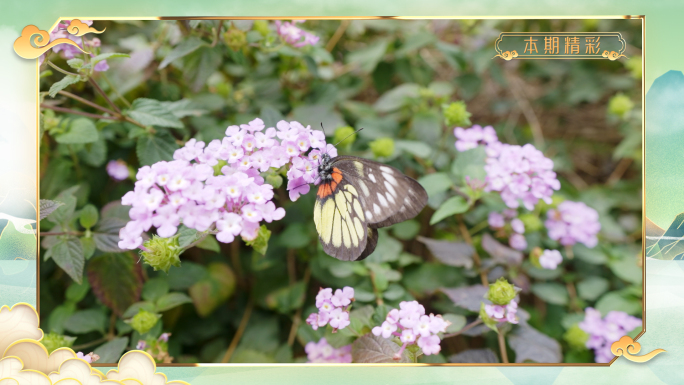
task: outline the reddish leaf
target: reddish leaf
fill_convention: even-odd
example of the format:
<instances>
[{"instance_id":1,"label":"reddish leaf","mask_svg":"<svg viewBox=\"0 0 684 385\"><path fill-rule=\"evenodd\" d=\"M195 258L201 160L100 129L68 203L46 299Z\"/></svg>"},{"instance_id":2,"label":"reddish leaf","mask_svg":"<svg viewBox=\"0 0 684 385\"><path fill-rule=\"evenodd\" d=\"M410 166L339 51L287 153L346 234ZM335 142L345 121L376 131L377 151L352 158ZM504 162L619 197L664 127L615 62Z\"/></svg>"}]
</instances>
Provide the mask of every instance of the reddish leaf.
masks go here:
<instances>
[{"instance_id":1,"label":"reddish leaf","mask_svg":"<svg viewBox=\"0 0 684 385\"><path fill-rule=\"evenodd\" d=\"M100 301L113 310L118 316L122 316L126 309L139 300L143 285L143 278L141 265L137 263L134 257L131 253L121 253L119 254L105 254L92 258L88 264L87 269L87 276L94 293Z\"/></svg>"}]
</instances>

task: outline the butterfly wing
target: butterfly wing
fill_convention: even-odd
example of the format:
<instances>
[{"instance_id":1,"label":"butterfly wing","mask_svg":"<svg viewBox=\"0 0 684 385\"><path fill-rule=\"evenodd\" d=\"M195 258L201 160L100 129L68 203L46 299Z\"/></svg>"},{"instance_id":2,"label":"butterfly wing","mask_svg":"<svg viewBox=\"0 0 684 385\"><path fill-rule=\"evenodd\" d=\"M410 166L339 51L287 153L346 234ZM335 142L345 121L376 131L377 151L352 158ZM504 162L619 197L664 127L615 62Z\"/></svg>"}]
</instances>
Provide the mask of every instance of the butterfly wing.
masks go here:
<instances>
[{"instance_id":1,"label":"butterfly wing","mask_svg":"<svg viewBox=\"0 0 684 385\"><path fill-rule=\"evenodd\" d=\"M344 176L340 169L333 169L333 182L319 185L314 211L314 220L324 251L329 255L344 261L353 261L358 259L364 252L368 243L370 233L363 210L362 201L358 191L350 182L350 178Z\"/></svg>"},{"instance_id":2,"label":"butterfly wing","mask_svg":"<svg viewBox=\"0 0 684 385\"><path fill-rule=\"evenodd\" d=\"M427 203L428 195L424 188L415 180L405 175L396 168L380 163L362 158L347 156L341 156L333 159L333 166L341 170L343 175L347 176L358 191L363 203L365 219L369 227L374 228L386 227L412 218L421 212Z\"/></svg>"}]
</instances>

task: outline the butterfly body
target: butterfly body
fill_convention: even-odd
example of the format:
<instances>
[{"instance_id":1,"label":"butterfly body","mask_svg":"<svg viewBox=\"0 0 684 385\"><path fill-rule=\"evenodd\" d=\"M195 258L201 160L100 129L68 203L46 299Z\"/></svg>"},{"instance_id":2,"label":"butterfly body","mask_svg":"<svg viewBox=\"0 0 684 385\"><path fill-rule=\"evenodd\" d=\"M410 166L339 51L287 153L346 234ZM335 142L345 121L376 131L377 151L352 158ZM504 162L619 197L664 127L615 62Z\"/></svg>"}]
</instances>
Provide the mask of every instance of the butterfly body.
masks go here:
<instances>
[{"instance_id":1,"label":"butterfly body","mask_svg":"<svg viewBox=\"0 0 684 385\"><path fill-rule=\"evenodd\" d=\"M332 158L327 154L323 154L318 169L320 184L318 188L314 215L314 219L320 240L326 253L338 259L345 261L362 260L373 252L377 244L378 228L389 226L414 217L423 209L427 202L427 194L421 185L413 179L408 177L395 168L376 162L352 156L340 156Z\"/></svg>"}]
</instances>

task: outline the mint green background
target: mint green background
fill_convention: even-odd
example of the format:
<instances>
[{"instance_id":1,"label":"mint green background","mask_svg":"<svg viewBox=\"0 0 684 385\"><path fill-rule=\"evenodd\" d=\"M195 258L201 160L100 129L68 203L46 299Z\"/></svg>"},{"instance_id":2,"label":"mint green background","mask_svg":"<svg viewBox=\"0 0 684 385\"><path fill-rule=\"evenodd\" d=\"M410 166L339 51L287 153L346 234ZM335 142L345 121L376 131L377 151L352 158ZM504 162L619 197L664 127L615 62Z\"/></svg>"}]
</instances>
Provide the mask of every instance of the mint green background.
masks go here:
<instances>
[{"instance_id":1,"label":"mint green background","mask_svg":"<svg viewBox=\"0 0 684 385\"><path fill-rule=\"evenodd\" d=\"M36 106L35 61L21 59L13 52L12 45L24 26L31 24L48 30L59 17L90 18L173 16L292 16L315 15L333 16L388 15L475 17L482 16L514 16L521 17L646 15L646 58L645 84L647 92L655 80L670 70L684 70L684 52L681 48L681 39L684 34L684 4L681 0L657 1L615 0L575 0L562 2L555 0L502 1L488 0L431 1L363 0L328 1L300 0L291 1L259 0L242 1L182 0L120 0L104 2L73 0L0 0L0 184L15 183L9 176L18 172L28 175L35 174L35 116ZM659 347L668 351L645 364L635 364L621 357L610 367L314 367L220 366L159 368L172 380L185 380L194 385L221 383L259 384L264 383L302 384L306 383L357 384L376 383L399 384L417 383L444 384L620 384L682 384L684 379L681 363L684 358L684 329L680 326L684 317L684 262L648 260L646 264L646 309L647 333L639 339L643 354ZM684 137L667 152L651 146L663 138L678 139L680 128L684 131L684 119L675 118L670 132L666 118L655 132L646 131L647 165L646 214L664 228L680 212L684 211L684 190L679 176L684 153ZM0 261L0 305L27 301L35 306L35 261ZM659 111L664 117L678 110ZM651 173L660 177L651 180Z\"/></svg>"}]
</instances>

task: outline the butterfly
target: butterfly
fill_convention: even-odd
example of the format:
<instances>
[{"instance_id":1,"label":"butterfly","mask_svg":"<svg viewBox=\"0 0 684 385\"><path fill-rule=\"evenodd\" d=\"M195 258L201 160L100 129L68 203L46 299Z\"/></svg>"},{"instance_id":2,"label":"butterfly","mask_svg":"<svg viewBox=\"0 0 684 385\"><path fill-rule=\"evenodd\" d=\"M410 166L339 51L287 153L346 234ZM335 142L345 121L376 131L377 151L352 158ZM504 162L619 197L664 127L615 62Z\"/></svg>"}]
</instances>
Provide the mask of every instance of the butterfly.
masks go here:
<instances>
[{"instance_id":1,"label":"butterfly","mask_svg":"<svg viewBox=\"0 0 684 385\"><path fill-rule=\"evenodd\" d=\"M365 259L375 250L378 239L378 228L389 226L415 217L427 205L428 195L424 188L415 180L405 175L395 168L374 161L352 156L339 156L332 158L325 152L321 155L318 170L319 185L314 210L314 220L321 244L327 254L343 261L356 261Z\"/></svg>"}]
</instances>

